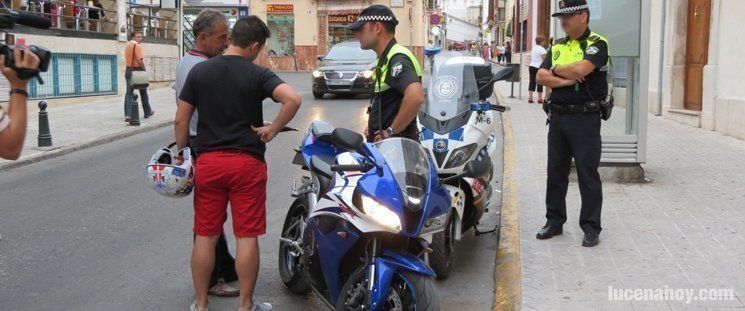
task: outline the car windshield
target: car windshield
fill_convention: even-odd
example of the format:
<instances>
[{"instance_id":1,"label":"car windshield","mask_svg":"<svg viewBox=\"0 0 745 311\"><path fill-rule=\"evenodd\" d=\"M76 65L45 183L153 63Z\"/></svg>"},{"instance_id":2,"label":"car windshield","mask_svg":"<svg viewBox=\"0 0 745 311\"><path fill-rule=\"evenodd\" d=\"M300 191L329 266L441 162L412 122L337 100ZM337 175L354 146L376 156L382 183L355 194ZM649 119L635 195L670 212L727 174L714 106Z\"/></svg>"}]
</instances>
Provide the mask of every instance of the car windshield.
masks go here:
<instances>
[{"instance_id":1,"label":"car windshield","mask_svg":"<svg viewBox=\"0 0 745 311\"><path fill-rule=\"evenodd\" d=\"M418 205L422 202L430 178L429 163L429 159L426 152L420 144L414 140L402 138L389 138L375 144L380 151L395 177L396 181L403 193L404 199L411 205Z\"/></svg>"},{"instance_id":2,"label":"car windshield","mask_svg":"<svg viewBox=\"0 0 745 311\"><path fill-rule=\"evenodd\" d=\"M365 50L361 49L359 44L344 44L340 45L335 45L324 58L326 60L359 60L374 61L376 58L376 53L372 50Z\"/></svg>"}]
</instances>

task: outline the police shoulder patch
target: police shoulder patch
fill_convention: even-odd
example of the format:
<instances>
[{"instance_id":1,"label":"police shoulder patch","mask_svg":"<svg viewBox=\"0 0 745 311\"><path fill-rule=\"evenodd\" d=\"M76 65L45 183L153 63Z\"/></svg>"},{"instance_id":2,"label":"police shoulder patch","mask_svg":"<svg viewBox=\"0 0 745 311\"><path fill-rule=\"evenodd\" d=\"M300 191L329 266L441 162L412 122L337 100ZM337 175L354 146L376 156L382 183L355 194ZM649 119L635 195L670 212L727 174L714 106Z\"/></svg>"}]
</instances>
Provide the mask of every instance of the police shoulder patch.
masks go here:
<instances>
[{"instance_id":1,"label":"police shoulder patch","mask_svg":"<svg viewBox=\"0 0 745 311\"><path fill-rule=\"evenodd\" d=\"M403 64L400 62L396 62L391 68L391 76L395 78L401 73L403 68Z\"/></svg>"},{"instance_id":2,"label":"police shoulder patch","mask_svg":"<svg viewBox=\"0 0 745 311\"><path fill-rule=\"evenodd\" d=\"M586 49L586 54L589 55L594 55L598 53L599 52L599 48L595 46L591 46Z\"/></svg>"},{"instance_id":3,"label":"police shoulder patch","mask_svg":"<svg viewBox=\"0 0 745 311\"><path fill-rule=\"evenodd\" d=\"M553 55L553 60L558 60L558 57L559 59L561 53L560 52L559 50L555 50L557 51L552 51Z\"/></svg>"}]
</instances>

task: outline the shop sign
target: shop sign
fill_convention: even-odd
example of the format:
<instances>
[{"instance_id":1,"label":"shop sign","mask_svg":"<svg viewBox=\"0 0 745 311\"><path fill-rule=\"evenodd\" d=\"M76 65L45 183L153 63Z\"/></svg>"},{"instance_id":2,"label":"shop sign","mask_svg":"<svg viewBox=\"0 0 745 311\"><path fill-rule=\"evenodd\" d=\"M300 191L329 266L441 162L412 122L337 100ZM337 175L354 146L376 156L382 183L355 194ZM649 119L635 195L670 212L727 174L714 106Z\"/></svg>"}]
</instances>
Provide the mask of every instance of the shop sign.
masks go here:
<instances>
[{"instance_id":1,"label":"shop sign","mask_svg":"<svg viewBox=\"0 0 745 311\"><path fill-rule=\"evenodd\" d=\"M331 23L340 23L345 24L354 23L357 19L359 14L357 13L352 13L350 14L329 14L328 17L328 22Z\"/></svg>"},{"instance_id":2,"label":"shop sign","mask_svg":"<svg viewBox=\"0 0 745 311\"><path fill-rule=\"evenodd\" d=\"M267 4L267 13L292 13L294 12L294 8L293 4Z\"/></svg>"}]
</instances>

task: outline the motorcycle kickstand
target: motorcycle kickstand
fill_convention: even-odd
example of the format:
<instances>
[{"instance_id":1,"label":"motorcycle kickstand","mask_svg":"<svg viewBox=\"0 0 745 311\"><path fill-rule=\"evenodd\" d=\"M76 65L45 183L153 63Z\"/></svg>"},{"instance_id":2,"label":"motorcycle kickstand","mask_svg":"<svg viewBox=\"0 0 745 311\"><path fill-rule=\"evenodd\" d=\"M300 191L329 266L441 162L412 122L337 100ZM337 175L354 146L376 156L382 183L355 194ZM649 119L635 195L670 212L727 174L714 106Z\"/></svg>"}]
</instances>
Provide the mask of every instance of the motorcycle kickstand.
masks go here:
<instances>
[{"instance_id":1,"label":"motorcycle kickstand","mask_svg":"<svg viewBox=\"0 0 745 311\"><path fill-rule=\"evenodd\" d=\"M493 229L485 231L481 231L478 229L478 225L477 223L474 227L474 232L476 236L482 235L495 232L498 228L500 226L496 225L495 225Z\"/></svg>"}]
</instances>

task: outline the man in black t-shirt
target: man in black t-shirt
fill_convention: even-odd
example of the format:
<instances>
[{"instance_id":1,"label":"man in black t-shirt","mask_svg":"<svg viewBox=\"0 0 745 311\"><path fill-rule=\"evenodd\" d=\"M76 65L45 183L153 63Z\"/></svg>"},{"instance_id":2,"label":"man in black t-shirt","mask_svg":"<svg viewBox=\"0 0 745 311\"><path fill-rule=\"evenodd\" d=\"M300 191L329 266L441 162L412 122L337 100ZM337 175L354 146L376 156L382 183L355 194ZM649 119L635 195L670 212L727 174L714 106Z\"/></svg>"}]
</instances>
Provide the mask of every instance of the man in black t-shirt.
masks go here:
<instances>
[{"instance_id":1,"label":"man in black t-shirt","mask_svg":"<svg viewBox=\"0 0 745 311\"><path fill-rule=\"evenodd\" d=\"M265 146L294 116L300 105L300 96L286 83L270 70L253 63L271 34L265 23L255 16L250 16L236 22L231 33L232 41L224 54L195 65L188 75L180 95L175 124L176 141L179 148L187 147L189 140L189 123L195 108L199 111L196 141L199 157L196 165L194 199L195 212L194 229L196 236L192 258L192 270L197 298L191 310L205 310L208 304L207 294L210 277L213 267L215 246L227 216L226 207L230 203L233 227L237 242L236 265L240 286L240 310L271 310L271 305L257 302L253 297L259 266L259 251L257 237L264 234L266 229L266 165L264 161ZM262 100L270 98L283 105L273 123L263 123Z\"/></svg>"}]
</instances>

